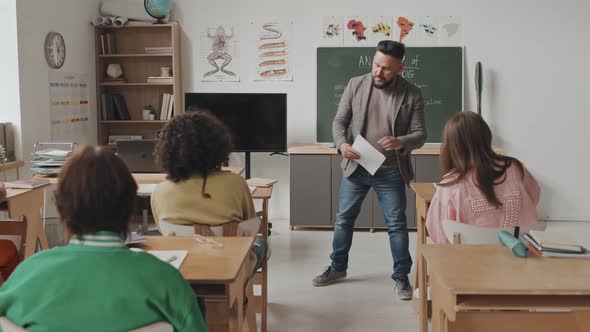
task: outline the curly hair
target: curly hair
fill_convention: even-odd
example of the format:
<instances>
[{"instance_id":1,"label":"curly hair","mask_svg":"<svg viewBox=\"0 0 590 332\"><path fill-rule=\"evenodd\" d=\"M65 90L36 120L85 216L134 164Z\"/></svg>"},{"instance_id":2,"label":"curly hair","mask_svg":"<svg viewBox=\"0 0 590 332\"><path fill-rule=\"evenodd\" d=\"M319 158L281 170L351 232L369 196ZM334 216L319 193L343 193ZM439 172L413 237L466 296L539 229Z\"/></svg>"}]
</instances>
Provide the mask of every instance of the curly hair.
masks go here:
<instances>
[{"instance_id":1,"label":"curly hair","mask_svg":"<svg viewBox=\"0 0 590 332\"><path fill-rule=\"evenodd\" d=\"M166 178L176 183L187 179L194 175L199 175L204 178L202 192L203 197L210 198L209 194L205 193L205 187L207 175L214 171L219 170L225 161L226 163L233 148L232 139L229 129L217 118L207 110L199 109L189 109L189 112L174 117L164 126L157 136L154 154L157 165L168 174Z\"/></svg>"}]
</instances>

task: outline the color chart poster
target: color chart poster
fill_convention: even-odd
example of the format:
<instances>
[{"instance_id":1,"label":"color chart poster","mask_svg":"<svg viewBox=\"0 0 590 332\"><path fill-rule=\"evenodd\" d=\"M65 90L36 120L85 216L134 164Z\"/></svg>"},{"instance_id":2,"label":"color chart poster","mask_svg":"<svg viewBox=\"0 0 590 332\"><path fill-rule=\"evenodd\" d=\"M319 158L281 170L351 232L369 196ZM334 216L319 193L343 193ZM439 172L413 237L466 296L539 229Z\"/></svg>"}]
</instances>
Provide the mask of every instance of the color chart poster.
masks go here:
<instances>
[{"instance_id":1,"label":"color chart poster","mask_svg":"<svg viewBox=\"0 0 590 332\"><path fill-rule=\"evenodd\" d=\"M88 142L88 136L91 131L89 125L89 99L88 78L88 74L70 74L54 71L50 71L49 79L50 113L51 141L55 142L74 142L79 143Z\"/></svg>"}]
</instances>

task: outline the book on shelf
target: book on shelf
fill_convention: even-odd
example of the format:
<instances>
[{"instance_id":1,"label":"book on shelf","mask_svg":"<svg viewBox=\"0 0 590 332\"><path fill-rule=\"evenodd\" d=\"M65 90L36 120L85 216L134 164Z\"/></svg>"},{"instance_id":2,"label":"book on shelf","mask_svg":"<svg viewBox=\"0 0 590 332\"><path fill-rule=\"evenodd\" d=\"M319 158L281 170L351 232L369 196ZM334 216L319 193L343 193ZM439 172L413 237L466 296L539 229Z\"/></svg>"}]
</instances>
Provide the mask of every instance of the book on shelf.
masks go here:
<instances>
[{"instance_id":1,"label":"book on shelf","mask_svg":"<svg viewBox=\"0 0 590 332\"><path fill-rule=\"evenodd\" d=\"M172 118L174 109L174 95L166 93L164 93L161 97L161 103L159 109L159 119L164 121Z\"/></svg>"},{"instance_id":2,"label":"book on shelf","mask_svg":"<svg viewBox=\"0 0 590 332\"><path fill-rule=\"evenodd\" d=\"M124 96L123 95L106 91L101 94L101 108L102 120L110 121L115 120L129 120L131 119Z\"/></svg>"},{"instance_id":3,"label":"book on shelf","mask_svg":"<svg viewBox=\"0 0 590 332\"><path fill-rule=\"evenodd\" d=\"M117 141L122 140L142 140L143 138L143 136L139 135L109 135L108 138L108 144L111 145L115 145Z\"/></svg>"},{"instance_id":4,"label":"book on shelf","mask_svg":"<svg viewBox=\"0 0 590 332\"><path fill-rule=\"evenodd\" d=\"M109 54L116 54L116 45L115 34L112 32L106 32L100 35L100 48L99 50L100 54L108 55Z\"/></svg>"},{"instance_id":5,"label":"book on shelf","mask_svg":"<svg viewBox=\"0 0 590 332\"><path fill-rule=\"evenodd\" d=\"M279 181L277 180L272 179L256 178L251 178L247 180L248 185L252 187L269 187L273 185L275 183Z\"/></svg>"},{"instance_id":6,"label":"book on shelf","mask_svg":"<svg viewBox=\"0 0 590 332\"><path fill-rule=\"evenodd\" d=\"M49 184L49 180L48 179L36 178L31 178L27 179L8 182L5 182L5 186L9 188L22 189L30 189L39 187L45 185Z\"/></svg>"},{"instance_id":7,"label":"book on shelf","mask_svg":"<svg viewBox=\"0 0 590 332\"><path fill-rule=\"evenodd\" d=\"M174 82L174 78L172 77L153 77L151 76L147 78L147 83L167 84L173 84Z\"/></svg>"},{"instance_id":8,"label":"book on shelf","mask_svg":"<svg viewBox=\"0 0 590 332\"><path fill-rule=\"evenodd\" d=\"M578 253L583 251L583 247L577 242L573 236L567 233L563 232L547 231L531 230L528 235L542 248L546 250L562 251L571 252L578 252Z\"/></svg>"},{"instance_id":9,"label":"book on shelf","mask_svg":"<svg viewBox=\"0 0 590 332\"><path fill-rule=\"evenodd\" d=\"M169 55L173 54L173 50L172 47L146 47L145 46L144 51L146 54L160 54Z\"/></svg>"}]
</instances>

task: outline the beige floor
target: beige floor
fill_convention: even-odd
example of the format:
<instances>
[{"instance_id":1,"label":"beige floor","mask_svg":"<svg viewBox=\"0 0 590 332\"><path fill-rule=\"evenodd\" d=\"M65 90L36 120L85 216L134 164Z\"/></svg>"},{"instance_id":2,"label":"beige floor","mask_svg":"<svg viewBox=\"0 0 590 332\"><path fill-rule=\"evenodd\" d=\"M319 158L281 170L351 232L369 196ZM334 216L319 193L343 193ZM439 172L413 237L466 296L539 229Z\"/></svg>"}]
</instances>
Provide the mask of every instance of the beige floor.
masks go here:
<instances>
[{"instance_id":1,"label":"beige floor","mask_svg":"<svg viewBox=\"0 0 590 332\"><path fill-rule=\"evenodd\" d=\"M348 276L344 281L326 287L318 288L312 286L311 279L320 273L329 263L329 255L331 251L332 230L300 230L289 231L287 220L274 220L271 241L272 255L269 265L269 331L383 331L414 332L418 330L418 318L409 301L401 301L394 294L394 285L390 277L392 269L392 261L386 232L370 233L366 231L355 232L350 257ZM413 258L414 253L416 233L410 232L410 245Z\"/></svg>"}]
</instances>

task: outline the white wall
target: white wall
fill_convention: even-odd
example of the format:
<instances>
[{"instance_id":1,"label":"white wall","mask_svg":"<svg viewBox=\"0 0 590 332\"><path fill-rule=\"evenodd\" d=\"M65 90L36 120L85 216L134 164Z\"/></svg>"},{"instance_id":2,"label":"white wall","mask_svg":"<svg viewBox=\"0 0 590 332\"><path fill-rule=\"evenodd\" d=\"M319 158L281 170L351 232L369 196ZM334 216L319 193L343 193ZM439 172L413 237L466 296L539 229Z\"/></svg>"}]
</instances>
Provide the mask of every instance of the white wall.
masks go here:
<instances>
[{"instance_id":1,"label":"white wall","mask_svg":"<svg viewBox=\"0 0 590 332\"><path fill-rule=\"evenodd\" d=\"M64 38L66 46L66 58L63 67L56 71L63 73L88 73L89 88L90 130L87 141L79 140L79 143L96 144L96 93L94 55L94 40L93 27L89 24L90 20L98 15L99 0L53 0L49 1L27 0L17 0L18 34L18 47L20 82L20 95L22 138L22 155L25 161L29 161L34 142L50 142L49 83L49 75L50 69L46 62L44 55L44 43L47 33L53 31L61 33ZM25 171L29 172L28 164Z\"/></svg>"},{"instance_id":2,"label":"white wall","mask_svg":"<svg viewBox=\"0 0 590 332\"><path fill-rule=\"evenodd\" d=\"M243 0L214 1L210 0L175 0L174 19L179 21L184 31L182 41L183 55L183 89L187 92L288 92L288 143L315 142L316 114L316 70L315 49L321 43L320 30L322 16L333 15L454 15L463 17L465 53L465 108L475 110L473 79L475 62L482 61L484 69L483 115L490 123L496 136L496 144L523 161L542 185L541 217L551 219L590 220L590 204L585 193L590 184L587 168L590 158L583 147L590 138L588 127L590 100L585 98L589 68L586 57L590 49L586 14L590 6L580 0L571 0L557 4L548 0L535 1L531 0L520 1L426 0L407 3L376 0L366 3L350 0L299 1ZM199 48L200 23L210 21L240 23L241 42L245 49L251 46L245 32L251 18L268 17L287 17L295 22L294 36L289 47L294 74L294 82L266 83L252 82L248 68L248 51L241 53L241 83L200 83L195 66ZM280 180L273 195L270 212L272 217L287 217L289 213L288 158L257 154L253 159L254 176L272 177Z\"/></svg>"},{"instance_id":3,"label":"white wall","mask_svg":"<svg viewBox=\"0 0 590 332\"><path fill-rule=\"evenodd\" d=\"M19 92L19 77L18 66L19 62L18 55L17 24L16 0L4 0L0 2L0 21L3 22L3 31L4 31L2 52L0 52L0 61L2 68L3 75L0 81L0 99L3 105L0 111L0 122L11 122L14 128L16 157L18 159L22 157L20 149L21 143L21 122Z\"/></svg>"}]
</instances>

